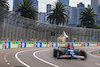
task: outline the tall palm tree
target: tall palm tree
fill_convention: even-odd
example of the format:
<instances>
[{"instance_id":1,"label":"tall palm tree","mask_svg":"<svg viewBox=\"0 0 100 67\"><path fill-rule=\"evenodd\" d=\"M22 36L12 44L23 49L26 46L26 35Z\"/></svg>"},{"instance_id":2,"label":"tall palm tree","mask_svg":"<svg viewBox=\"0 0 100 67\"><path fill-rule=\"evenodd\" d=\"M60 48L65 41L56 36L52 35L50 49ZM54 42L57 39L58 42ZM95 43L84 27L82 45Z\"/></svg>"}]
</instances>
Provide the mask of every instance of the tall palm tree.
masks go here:
<instances>
[{"instance_id":1,"label":"tall palm tree","mask_svg":"<svg viewBox=\"0 0 100 67\"><path fill-rule=\"evenodd\" d=\"M6 10L9 10L9 5L7 1L9 0L0 0L0 8L2 8Z\"/></svg>"},{"instance_id":2,"label":"tall palm tree","mask_svg":"<svg viewBox=\"0 0 100 67\"><path fill-rule=\"evenodd\" d=\"M93 26L95 23L95 18L97 15L93 13L93 9L91 8L87 8L82 12L81 13L82 17L80 18L81 20L81 26L86 26L88 28L93 27Z\"/></svg>"},{"instance_id":3,"label":"tall palm tree","mask_svg":"<svg viewBox=\"0 0 100 67\"><path fill-rule=\"evenodd\" d=\"M55 3L55 7L51 10L51 15L50 13L48 17L47 18L47 20L52 24L58 24L56 25L63 24L64 26L65 22L69 22L68 21L69 16L66 14L67 10L65 10L65 6L68 6L66 5L62 5L64 4L60 2L56 2L58 3Z\"/></svg>"},{"instance_id":4,"label":"tall palm tree","mask_svg":"<svg viewBox=\"0 0 100 67\"><path fill-rule=\"evenodd\" d=\"M35 20L39 20L37 18L38 12L37 12L35 7L33 5L34 3L29 0L23 0L23 3L20 3L20 4L17 10L15 11L21 13L21 16L29 18Z\"/></svg>"}]
</instances>

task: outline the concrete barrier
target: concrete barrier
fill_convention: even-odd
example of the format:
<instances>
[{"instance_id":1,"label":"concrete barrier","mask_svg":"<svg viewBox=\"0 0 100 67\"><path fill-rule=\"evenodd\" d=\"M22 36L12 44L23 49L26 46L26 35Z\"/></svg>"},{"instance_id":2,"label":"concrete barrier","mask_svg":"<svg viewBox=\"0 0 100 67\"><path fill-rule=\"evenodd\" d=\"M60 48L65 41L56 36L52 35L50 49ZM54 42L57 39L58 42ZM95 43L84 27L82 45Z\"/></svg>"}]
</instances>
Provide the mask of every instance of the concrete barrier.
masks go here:
<instances>
[{"instance_id":1,"label":"concrete barrier","mask_svg":"<svg viewBox=\"0 0 100 67\"><path fill-rule=\"evenodd\" d=\"M17 41L11 41L10 44L10 48L19 48L19 42Z\"/></svg>"},{"instance_id":2,"label":"concrete barrier","mask_svg":"<svg viewBox=\"0 0 100 67\"><path fill-rule=\"evenodd\" d=\"M59 47L65 47L66 46L66 42L58 42L57 45Z\"/></svg>"},{"instance_id":3,"label":"concrete barrier","mask_svg":"<svg viewBox=\"0 0 100 67\"><path fill-rule=\"evenodd\" d=\"M36 47L42 47L42 42L36 42Z\"/></svg>"},{"instance_id":4,"label":"concrete barrier","mask_svg":"<svg viewBox=\"0 0 100 67\"><path fill-rule=\"evenodd\" d=\"M57 47L57 42L52 42L52 47Z\"/></svg>"},{"instance_id":5,"label":"concrete barrier","mask_svg":"<svg viewBox=\"0 0 100 67\"><path fill-rule=\"evenodd\" d=\"M80 46L80 47L83 46L81 47L92 46L100 46L100 42L48 42L48 45L47 42L26 42L12 41L0 41L0 49L4 49L17 48L32 48L45 47L65 47L69 45L73 46L77 46L75 47Z\"/></svg>"},{"instance_id":6,"label":"concrete barrier","mask_svg":"<svg viewBox=\"0 0 100 67\"><path fill-rule=\"evenodd\" d=\"M85 42L84 41L83 46L89 46L89 42Z\"/></svg>"},{"instance_id":7,"label":"concrete barrier","mask_svg":"<svg viewBox=\"0 0 100 67\"><path fill-rule=\"evenodd\" d=\"M5 42L5 47L4 45L5 49L10 49L10 41L5 41L4 44Z\"/></svg>"},{"instance_id":8,"label":"concrete barrier","mask_svg":"<svg viewBox=\"0 0 100 67\"><path fill-rule=\"evenodd\" d=\"M50 47L50 42L46 43L48 42L42 42L42 47Z\"/></svg>"},{"instance_id":9,"label":"concrete barrier","mask_svg":"<svg viewBox=\"0 0 100 67\"><path fill-rule=\"evenodd\" d=\"M34 47L34 43L36 42L26 42L26 48L30 48Z\"/></svg>"},{"instance_id":10,"label":"concrete barrier","mask_svg":"<svg viewBox=\"0 0 100 67\"><path fill-rule=\"evenodd\" d=\"M3 49L3 41L0 41L0 49Z\"/></svg>"},{"instance_id":11,"label":"concrete barrier","mask_svg":"<svg viewBox=\"0 0 100 67\"><path fill-rule=\"evenodd\" d=\"M90 41L89 46L98 46L98 43L96 42L91 42Z\"/></svg>"},{"instance_id":12,"label":"concrete barrier","mask_svg":"<svg viewBox=\"0 0 100 67\"><path fill-rule=\"evenodd\" d=\"M20 42L21 44L20 48L26 48L26 42Z\"/></svg>"},{"instance_id":13,"label":"concrete barrier","mask_svg":"<svg viewBox=\"0 0 100 67\"><path fill-rule=\"evenodd\" d=\"M72 46L82 46L82 42L76 42L72 44L74 45Z\"/></svg>"}]
</instances>

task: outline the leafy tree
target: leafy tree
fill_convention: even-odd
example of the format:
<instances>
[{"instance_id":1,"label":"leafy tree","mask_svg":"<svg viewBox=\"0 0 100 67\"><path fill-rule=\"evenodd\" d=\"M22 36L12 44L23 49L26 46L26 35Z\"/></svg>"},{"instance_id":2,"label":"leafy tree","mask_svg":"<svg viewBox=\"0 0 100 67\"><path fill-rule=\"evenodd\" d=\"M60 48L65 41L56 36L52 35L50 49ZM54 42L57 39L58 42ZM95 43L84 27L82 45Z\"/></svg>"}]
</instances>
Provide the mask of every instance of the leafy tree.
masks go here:
<instances>
[{"instance_id":1,"label":"leafy tree","mask_svg":"<svg viewBox=\"0 0 100 67\"><path fill-rule=\"evenodd\" d=\"M81 26L84 26L88 28L92 28L94 26L95 22L95 18L97 15L93 13L93 9L91 8L86 8L85 10L81 12L82 17L80 18L81 20Z\"/></svg>"},{"instance_id":2,"label":"leafy tree","mask_svg":"<svg viewBox=\"0 0 100 67\"><path fill-rule=\"evenodd\" d=\"M58 3L55 3L55 7L51 10L50 9L51 13L50 15L49 13L49 17L48 15L47 20L52 24L58 24L56 25L63 24L64 25L66 21L68 24L68 20L69 16L66 14L67 10L65 10L65 6L68 6L66 5L62 5L64 4L60 2L56 2Z\"/></svg>"},{"instance_id":3,"label":"leafy tree","mask_svg":"<svg viewBox=\"0 0 100 67\"><path fill-rule=\"evenodd\" d=\"M7 1L9 0L0 0L0 7L6 10L9 10L9 5ZM0 8L0 10L1 10L1 9Z\"/></svg>"},{"instance_id":4,"label":"leafy tree","mask_svg":"<svg viewBox=\"0 0 100 67\"><path fill-rule=\"evenodd\" d=\"M36 10L36 9L33 5L34 3L29 0L23 0L23 3L20 3L20 4L17 10L15 11L21 13L21 16L26 17L31 19L38 20L37 18L39 17L37 17L38 13Z\"/></svg>"}]
</instances>

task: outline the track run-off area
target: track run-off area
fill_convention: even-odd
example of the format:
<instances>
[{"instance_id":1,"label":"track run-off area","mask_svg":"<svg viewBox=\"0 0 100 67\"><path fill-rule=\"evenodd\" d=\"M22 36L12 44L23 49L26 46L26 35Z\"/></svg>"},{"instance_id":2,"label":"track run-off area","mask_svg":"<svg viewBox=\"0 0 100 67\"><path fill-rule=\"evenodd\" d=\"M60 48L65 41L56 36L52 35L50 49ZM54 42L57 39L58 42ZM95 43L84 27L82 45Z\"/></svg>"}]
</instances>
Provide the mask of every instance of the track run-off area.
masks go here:
<instances>
[{"instance_id":1,"label":"track run-off area","mask_svg":"<svg viewBox=\"0 0 100 67\"><path fill-rule=\"evenodd\" d=\"M86 51L87 53L87 58L86 60L74 59L69 60L67 59L58 59L53 57L53 49L55 48L30 48L14 49L6 49L0 50L0 67L100 67L100 54L99 56L98 51L100 51L100 47L75 47L75 49L81 49Z\"/></svg>"}]
</instances>

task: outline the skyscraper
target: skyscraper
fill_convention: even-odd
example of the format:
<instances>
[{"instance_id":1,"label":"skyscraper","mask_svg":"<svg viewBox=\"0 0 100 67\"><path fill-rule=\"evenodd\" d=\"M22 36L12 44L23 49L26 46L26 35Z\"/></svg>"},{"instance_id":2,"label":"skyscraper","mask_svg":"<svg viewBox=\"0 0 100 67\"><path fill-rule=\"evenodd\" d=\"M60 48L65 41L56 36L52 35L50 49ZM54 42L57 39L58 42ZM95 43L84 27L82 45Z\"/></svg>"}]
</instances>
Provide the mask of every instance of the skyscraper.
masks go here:
<instances>
[{"instance_id":1,"label":"skyscraper","mask_svg":"<svg viewBox=\"0 0 100 67\"><path fill-rule=\"evenodd\" d=\"M91 5L88 4L88 8L91 8Z\"/></svg>"},{"instance_id":2,"label":"skyscraper","mask_svg":"<svg viewBox=\"0 0 100 67\"><path fill-rule=\"evenodd\" d=\"M47 4L46 11L48 16L51 12L50 9L51 11L51 4Z\"/></svg>"},{"instance_id":3,"label":"skyscraper","mask_svg":"<svg viewBox=\"0 0 100 67\"><path fill-rule=\"evenodd\" d=\"M45 13L44 12L40 12L39 15L39 22L45 23Z\"/></svg>"},{"instance_id":4,"label":"skyscraper","mask_svg":"<svg viewBox=\"0 0 100 67\"><path fill-rule=\"evenodd\" d=\"M18 7L18 6L20 3L21 2L24 0L13 0L13 10L16 11Z\"/></svg>"},{"instance_id":5,"label":"skyscraper","mask_svg":"<svg viewBox=\"0 0 100 67\"><path fill-rule=\"evenodd\" d=\"M67 14L69 16L70 16L69 13L70 12L69 9L70 11L69 0L59 0L57 1L63 3L63 5L68 5L66 6L65 6L65 10L69 10L64 13ZM65 22L65 27L67 24L67 22ZM68 19L68 21L69 21L69 20Z\"/></svg>"},{"instance_id":6,"label":"skyscraper","mask_svg":"<svg viewBox=\"0 0 100 67\"><path fill-rule=\"evenodd\" d=\"M60 2L64 4L64 5L68 5L64 8L67 8L69 11L69 0L58 0L58 2Z\"/></svg>"},{"instance_id":7,"label":"skyscraper","mask_svg":"<svg viewBox=\"0 0 100 67\"><path fill-rule=\"evenodd\" d=\"M47 4L46 9L46 20L45 18L46 23L49 23L47 20L48 15L51 13L51 4Z\"/></svg>"},{"instance_id":8,"label":"skyscraper","mask_svg":"<svg viewBox=\"0 0 100 67\"><path fill-rule=\"evenodd\" d=\"M97 13L98 1L99 0L91 0L91 8L93 8L93 10L96 14Z\"/></svg>"},{"instance_id":9,"label":"skyscraper","mask_svg":"<svg viewBox=\"0 0 100 67\"><path fill-rule=\"evenodd\" d=\"M84 7L84 5L81 1L78 5L77 3L77 7Z\"/></svg>"},{"instance_id":10,"label":"skyscraper","mask_svg":"<svg viewBox=\"0 0 100 67\"><path fill-rule=\"evenodd\" d=\"M93 8L94 13L98 15L95 19L97 20L95 20L97 24L100 23L100 0L91 0L91 8Z\"/></svg>"},{"instance_id":11,"label":"skyscraper","mask_svg":"<svg viewBox=\"0 0 100 67\"><path fill-rule=\"evenodd\" d=\"M85 6L84 8L85 5L82 3L78 3L80 4L76 4L78 5L77 8L77 25L80 25L81 23L80 17L81 18L82 17L81 12L85 10Z\"/></svg>"},{"instance_id":12,"label":"skyscraper","mask_svg":"<svg viewBox=\"0 0 100 67\"><path fill-rule=\"evenodd\" d=\"M80 25L81 23L80 17L81 18L82 17L81 12L85 10L85 7L77 7L77 25Z\"/></svg>"},{"instance_id":13,"label":"skyscraper","mask_svg":"<svg viewBox=\"0 0 100 67\"><path fill-rule=\"evenodd\" d=\"M77 24L77 8L75 7L70 7L70 20L69 24Z\"/></svg>"}]
</instances>

